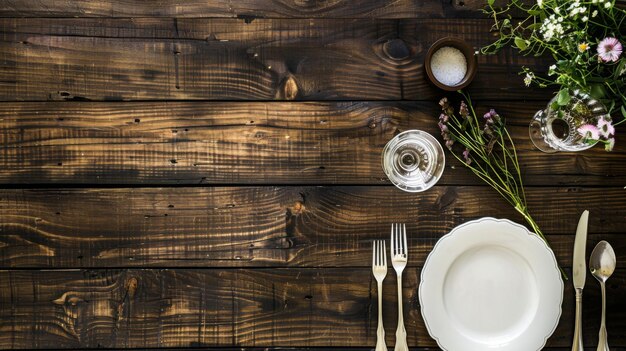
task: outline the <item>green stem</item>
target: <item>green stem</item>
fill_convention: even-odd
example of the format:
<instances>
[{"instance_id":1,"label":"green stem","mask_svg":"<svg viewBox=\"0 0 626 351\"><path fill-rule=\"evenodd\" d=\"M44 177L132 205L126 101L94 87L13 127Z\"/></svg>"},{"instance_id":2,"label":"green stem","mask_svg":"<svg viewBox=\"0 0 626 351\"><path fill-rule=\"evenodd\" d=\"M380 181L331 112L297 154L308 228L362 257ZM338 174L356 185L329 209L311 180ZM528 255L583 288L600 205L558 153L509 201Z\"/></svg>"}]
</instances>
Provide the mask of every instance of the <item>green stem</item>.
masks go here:
<instances>
[{"instance_id":1,"label":"green stem","mask_svg":"<svg viewBox=\"0 0 626 351\"><path fill-rule=\"evenodd\" d=\"M527 223L531 226L535 233L541 237L544 242L549 246L549 244L547 240L544 235L539 228L539 227L534 220L527 211L527 208L515 207L516 210L523 216ZM561 273L564 280L569 280L568 276L565 272L561 266L559 266L559 269Z\"/></svg>"}]
</instances>

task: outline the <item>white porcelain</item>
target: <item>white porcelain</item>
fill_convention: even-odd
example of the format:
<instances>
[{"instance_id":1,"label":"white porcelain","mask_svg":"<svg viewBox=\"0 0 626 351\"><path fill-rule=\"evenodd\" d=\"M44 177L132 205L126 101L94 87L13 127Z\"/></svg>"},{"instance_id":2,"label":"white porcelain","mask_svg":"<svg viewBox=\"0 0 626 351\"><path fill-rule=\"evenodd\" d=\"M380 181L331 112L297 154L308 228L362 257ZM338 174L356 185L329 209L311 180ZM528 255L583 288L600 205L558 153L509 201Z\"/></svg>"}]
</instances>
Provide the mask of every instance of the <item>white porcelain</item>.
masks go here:
<instances>
[{"instance_id":1,"label":"white porcelain","mask_svg":"<svg viewBox=\"0 0 626 351\"><path fill-rule=\"evenodd\" d=\"M554 253L539 236L528 231L525 227L507 220L486 217L460 225L439 240L428 257L422 270L419 294L422 315L429 333L443 350L452 351L498 350L517 351L541 350L547 339L554 331L560 318L563 293L563 283Z\"/></svg>"}]
</instances>

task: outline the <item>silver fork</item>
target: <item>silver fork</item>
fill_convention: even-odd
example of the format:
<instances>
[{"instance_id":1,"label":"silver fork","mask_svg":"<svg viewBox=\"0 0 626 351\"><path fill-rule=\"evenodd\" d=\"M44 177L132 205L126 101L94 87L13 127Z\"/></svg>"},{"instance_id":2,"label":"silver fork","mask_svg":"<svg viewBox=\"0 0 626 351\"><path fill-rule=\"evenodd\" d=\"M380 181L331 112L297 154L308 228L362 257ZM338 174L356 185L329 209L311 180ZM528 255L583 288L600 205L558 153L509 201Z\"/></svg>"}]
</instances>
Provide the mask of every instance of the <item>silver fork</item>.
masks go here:
<instances>
[{"instance_id":1,"label":"silver fork","mask_svg":"<svg viewBox=\"0 0 626 351\"><path fill-rule=\"evenodd\" d=\"M387 264L386 245L384 240L375 240L373 244L372 272L377 282L378 290L378 321L377 336L376 351L387 351L385 340L385 333L383 325L382 312L382 284L387 272Z\"/></svg>"},{"instance_id":2,"label":"silver fork","mask_svg":"<svg viewBox=\"0 0 626 351\"><path fill-rule=\"evenodd\" d=\"M391 261L397 275L398 307L398 324L396 332L396 336L395 351L408 351L408 347L406 339L406 330L404 325L403 314L402 285L402 274L407 264L408 252L407 246L406 229L405 224L392 224L391 233Z\"/></svg>"}]
</instances>

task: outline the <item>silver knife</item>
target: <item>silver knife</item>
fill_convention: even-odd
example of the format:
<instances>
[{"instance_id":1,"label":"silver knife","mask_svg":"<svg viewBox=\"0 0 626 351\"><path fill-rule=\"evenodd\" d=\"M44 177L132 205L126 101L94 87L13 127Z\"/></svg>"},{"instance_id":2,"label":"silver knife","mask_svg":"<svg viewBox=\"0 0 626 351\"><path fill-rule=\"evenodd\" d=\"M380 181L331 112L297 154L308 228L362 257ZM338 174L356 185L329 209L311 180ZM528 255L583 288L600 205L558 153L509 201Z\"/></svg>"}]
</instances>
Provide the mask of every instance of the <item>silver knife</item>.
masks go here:
<instances>
[{"instance_id":1,"label":"silver knife","mask_svg":"<svg viewBox=\"0 0 626 351\"><path fill-rule=\"evenodd\" d=\"M581 216L578 225L574 244L573 261L573 283L576 294L576 304L575 325L572 351L584 351L582 333L582 303L583 289L585 284L587 271L586 266L586 248L588 221L589 211L585 210Z\"/></svg>"}]
</instances>

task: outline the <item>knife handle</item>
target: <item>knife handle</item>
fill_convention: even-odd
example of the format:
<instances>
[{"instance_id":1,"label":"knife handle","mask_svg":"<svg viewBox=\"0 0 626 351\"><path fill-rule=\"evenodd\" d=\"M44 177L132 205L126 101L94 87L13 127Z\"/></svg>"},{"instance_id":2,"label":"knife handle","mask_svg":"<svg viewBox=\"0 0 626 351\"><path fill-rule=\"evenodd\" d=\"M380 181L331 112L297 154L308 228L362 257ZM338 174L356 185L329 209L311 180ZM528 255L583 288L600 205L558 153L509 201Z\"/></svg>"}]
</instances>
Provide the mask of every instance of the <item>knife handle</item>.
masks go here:
<instances>
[{"instance_id":1,"label":"knife handle","mask_svg":"<svg viewBox=\"0 0 626 351\"><path fill-rule=\"evenodd\" d=\"M574 336L572 348L572 351L584 351L583 343L582 330L582 306L583 288L576 288L576 302L575 323Z\"/></svg>"}]
</instances>

